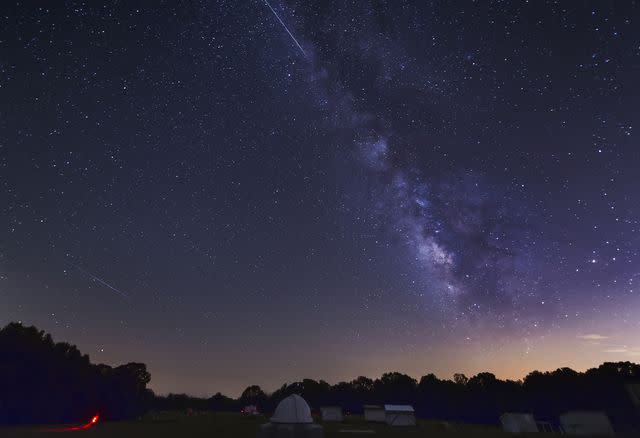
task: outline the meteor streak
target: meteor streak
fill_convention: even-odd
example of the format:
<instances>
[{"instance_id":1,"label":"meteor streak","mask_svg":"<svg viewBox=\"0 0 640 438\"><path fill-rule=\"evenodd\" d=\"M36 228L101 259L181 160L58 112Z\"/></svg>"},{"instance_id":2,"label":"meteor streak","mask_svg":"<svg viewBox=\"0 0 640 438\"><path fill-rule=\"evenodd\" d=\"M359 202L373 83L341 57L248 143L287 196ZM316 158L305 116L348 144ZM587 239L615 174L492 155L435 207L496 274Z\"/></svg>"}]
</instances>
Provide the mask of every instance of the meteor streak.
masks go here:
<instances>
[{"instance_id":1,"label":"meteor streak","mask_svg":"<svg viewBox=\"0 0 640 438\"><path fill-rule=\"evenodd\" d=\"M289 30L285 24L270 4L267 0L264 0L265 3L269 8L284 28L294 42L300 50L305 58L307 57L306 53L302 47L294 36Z\"/></svg>"},{"instance_id":2,"label":"meteor streak","mask_svg":"<svg viewBox=\"0 0 640 438\"><path fill-rule=\"evenodd\" d=\"M117 293L126 299L129 299L129 295L111 285L105 281L94 275L84 270L77 265L68 261L65 261L69 264L90 278L106 287Z\"/></svg>"}]
</instances>

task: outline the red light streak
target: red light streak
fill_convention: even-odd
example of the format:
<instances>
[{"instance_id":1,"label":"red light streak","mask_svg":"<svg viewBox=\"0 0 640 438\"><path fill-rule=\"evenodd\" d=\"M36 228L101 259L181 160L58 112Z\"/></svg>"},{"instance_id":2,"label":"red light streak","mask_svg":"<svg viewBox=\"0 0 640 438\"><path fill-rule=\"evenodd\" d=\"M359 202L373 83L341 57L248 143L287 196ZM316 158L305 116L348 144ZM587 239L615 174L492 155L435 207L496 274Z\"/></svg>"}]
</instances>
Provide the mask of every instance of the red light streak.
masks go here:
<instances>
[{"instance_id":1,"label":"red light streak","mask_svg":"<svg viewBox=\"0 0 640 438\"><path fill-rule=\"evenodd\" d=\"M95 415L88 423L82 425L69 427L49 429L45 430L47 432L63 432L74 431L85 430L90 428L97 424L99 420L99 415Z\"/></svg>"}]
</instances>

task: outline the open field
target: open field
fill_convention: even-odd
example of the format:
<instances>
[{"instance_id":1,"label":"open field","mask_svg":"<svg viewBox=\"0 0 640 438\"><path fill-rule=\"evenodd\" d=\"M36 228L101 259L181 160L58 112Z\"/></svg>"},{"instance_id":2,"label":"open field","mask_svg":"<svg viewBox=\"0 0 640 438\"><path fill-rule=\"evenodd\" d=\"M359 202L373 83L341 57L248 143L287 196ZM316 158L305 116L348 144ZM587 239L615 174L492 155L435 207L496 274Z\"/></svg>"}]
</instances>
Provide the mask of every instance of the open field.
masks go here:
<instances>
[{"instance_id":1,"label":"open field","mask_svg":"<svg viewBox=\"0 0 640 438\"><path fill-rule=\"evenodd\" d=\"M254 438L259 424L269 421L267 417L246 417L233 413L205 413L188 417L180 413L171 413L150 415L139 421L125 422L99 423L96 427L86 430L66 432L61 434L86 435L94 437L118 437L127 438L176 437L194 438L198 437L217 438ZM384 424L368 423L364 422L361 417L353 416L340 423L323 423L316 421L325 426L325 437L330 438L370 437L389 438L393 437L420 438L444 437L451 438L475 437L484 438L513 436L500 431L498 427L454 424L446 425L440 422L419 420L417 427L389 427ZM61 436L60 432L46 432L46 427L27 427L8 429L0 429L0 437L5 438ZM348 433L343 430L372 430L376 433ZM531 435L540 438L553 436L546 434Z\"/></svg>"}]
</instances>

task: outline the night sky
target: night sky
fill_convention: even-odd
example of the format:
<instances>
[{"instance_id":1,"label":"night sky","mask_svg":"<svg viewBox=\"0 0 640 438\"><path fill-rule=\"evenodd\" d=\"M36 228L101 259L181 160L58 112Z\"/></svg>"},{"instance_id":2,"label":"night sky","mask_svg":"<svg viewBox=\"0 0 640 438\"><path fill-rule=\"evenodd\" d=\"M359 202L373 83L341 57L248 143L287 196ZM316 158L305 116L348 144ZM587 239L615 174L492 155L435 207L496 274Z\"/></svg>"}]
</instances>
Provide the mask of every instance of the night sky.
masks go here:
<instances>
[{"instance_id":1,"label":"night sky","mask_svg":"<svg viewBox=\"0 0 640 438\"><path fill-rule=\"evenodd\" d=\"M569 366L580 371L605 361L640 360L640 3L633 1L336 1L240 0L218 1L67 1L1 2L0 17L0 326L15 320L51 332L56 340L72 342L95 361L114 365L134 361L147 363L156 393L181 392L209 396L218 391L235 397L251 383L270 390L303 377L336 381L397 370L418 377L433 371L441 378L490 370L500 377L519 378L533 371Z\"/></svg>"}]
</instances>

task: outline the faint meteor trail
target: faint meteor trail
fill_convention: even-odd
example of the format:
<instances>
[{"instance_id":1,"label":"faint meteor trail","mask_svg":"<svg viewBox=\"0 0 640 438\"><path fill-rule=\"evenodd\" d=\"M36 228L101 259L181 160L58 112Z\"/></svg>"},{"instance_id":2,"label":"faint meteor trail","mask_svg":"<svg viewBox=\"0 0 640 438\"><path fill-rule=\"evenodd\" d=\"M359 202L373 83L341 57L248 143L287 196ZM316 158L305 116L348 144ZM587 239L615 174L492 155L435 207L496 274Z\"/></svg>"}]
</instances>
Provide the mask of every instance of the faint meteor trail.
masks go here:
<instances>
[{"instance_id":1,"label":"faint meteor trail","mask_svg":"<svg viewBox=\"0 0 640 438\"><path fill-rule=\"evenodd\" d=\"M111 285L105 281L94 275L84 270L77 265L66 260L67 263L95 281L99 282L99 283L117 293L126 299L129 299L129 295Z\"/></svg>"},{"instance_id":2,"label":"faint meteor trail","mask_svg":"<svg viewBox=\"0 0 640 438\"><path fill-rule=\"evenodd\" d=\"M292 33L289 30L285 24L270 4L267 0L264 0L265 3L269 8L281 24L292 39L300 50L305 58L307 58L306 52L304 50Z\"/></svg>"}]
</instances>

